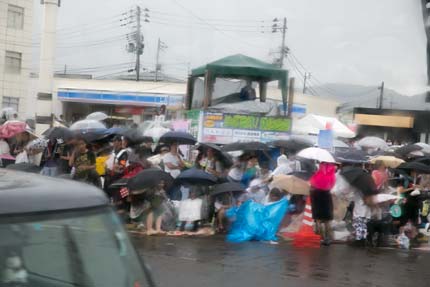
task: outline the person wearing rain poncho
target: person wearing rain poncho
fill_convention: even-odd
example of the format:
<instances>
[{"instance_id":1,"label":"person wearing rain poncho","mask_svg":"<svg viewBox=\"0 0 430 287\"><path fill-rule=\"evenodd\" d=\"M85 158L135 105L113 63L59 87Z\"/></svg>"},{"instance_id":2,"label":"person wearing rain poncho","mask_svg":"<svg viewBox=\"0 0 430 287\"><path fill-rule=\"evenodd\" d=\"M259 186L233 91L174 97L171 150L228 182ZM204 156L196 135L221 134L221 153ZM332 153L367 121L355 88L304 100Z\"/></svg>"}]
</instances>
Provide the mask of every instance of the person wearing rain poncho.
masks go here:
<instances>
[{"instance_id":1,"label":"person wearing rain poncho","mask_svg":"<svg viewBox=\"0 0 430 287\"><path fill-rule=\"evenodd\" d=\"M279 189L273 188L269 194L269 202L264 205L256 202L252 200L248 200L239 206L230 208L226 213L227 217L233 222L227 236L227 241L235 243L253 240L264 241L276 243L277 239L276 233L277 233L279 226L288 209L288 200Z\"/></svg>"},{"instance_id":2,"label":"person wearing rain poncho","mask_svg":"<svg viewBox=\"0 0 430 287\"><path fill-rule=\"evenodd\" d=\"M277 158L277 165L276 169L272 172L272 176L281 175L279 174L284 174L286 175L292 173L293 171L290 166L290 163L286 155L282 155Z\"/></svg>"}]
</instances>

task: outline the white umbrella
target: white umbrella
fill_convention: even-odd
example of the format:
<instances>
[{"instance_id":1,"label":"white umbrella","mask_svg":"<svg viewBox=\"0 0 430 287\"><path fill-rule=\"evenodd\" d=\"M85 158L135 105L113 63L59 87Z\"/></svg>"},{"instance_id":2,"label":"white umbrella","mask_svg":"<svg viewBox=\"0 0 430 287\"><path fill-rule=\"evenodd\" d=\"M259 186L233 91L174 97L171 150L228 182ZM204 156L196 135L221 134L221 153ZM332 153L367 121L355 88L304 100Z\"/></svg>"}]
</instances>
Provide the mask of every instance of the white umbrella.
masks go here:
<instances>
[{"instance_id":1,"label":"white umbrella","mask_svg":"<svg viewBox=\"0 0 430 287\"><path fill-rule=\"evenodd\" d=\"M430 145L425 143L417 142L419 143L415 143L415 145L417 145L421 147L422 149L421 151L425 153L430 153Z\"/></svg>"},{"instance_id":2,"label":"white umbrella","mask_svg":"<svg viewBox=\"0 0 430 287\"><path fill-rule=\"evenodd\" d=\"M297 154L298 157L315 160L321 162L335 163L335 160L333 156L326 150L319 148L312 147L304 149Z\"/></svg>"},{"instance_id":3,"label":"white umbrella","mask_svg":"<svg viewBox=\"0 0 430 287\"><path fill-rule=\"evenodd\" d=\"M100 121L104 120L108 118L108 115L102 112L94 112L90 114L85 118L88 120L93 120Z\"/></svg>"},{"instance_id":4,"label":"white umbrella","mask_svg":"<svg viewBox=\"0 0 430 287\"><path fill-rule=\"evenodd\" d=\"M386 142L382 139L377 137L369 136L370 137L365 137L360 140L356 143L356 145L362 148L367 148L383 150L387 150L389 147Z\"/></svg>"},{"instance_id":5,"label":"white umbrella","mask_svg":"<svg viewBox=\"0 0 430 287\"><path fill-rule=\"evenodd\" d=\"M386 202L392 200L396 200L400 198L400 197L396 195L386 194L377 194L375 197L375 202L377 203L381 203Z\"/></svg>"},{"instance_id":6,"label":"white umbrella","mask_svg":"<svg viewBox=\"0 0 430 287\"><path fill-rule=\"evenodd\" d=\"M83 120L75 122L70 128L72 130L93 130L106 129L106 126L102 123L98 121L94 120L89 120L85 119L87 120Z\"/></svg>"}]
</instances>

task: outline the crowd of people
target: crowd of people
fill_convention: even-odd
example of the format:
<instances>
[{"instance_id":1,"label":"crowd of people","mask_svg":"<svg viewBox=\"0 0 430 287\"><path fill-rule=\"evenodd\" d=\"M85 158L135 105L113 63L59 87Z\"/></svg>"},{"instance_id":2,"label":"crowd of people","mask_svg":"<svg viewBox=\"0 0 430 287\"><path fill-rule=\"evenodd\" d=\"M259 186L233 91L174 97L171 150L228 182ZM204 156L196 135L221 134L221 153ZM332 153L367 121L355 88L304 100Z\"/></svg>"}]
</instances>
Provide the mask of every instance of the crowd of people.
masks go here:
<instances>
[{"instance_id":1,"label":"crowd of people","mask_svg":"<svg viewBox=\"0 0 430 287\"><path fill-rule=\"evenodd\" d=\"M26 131L12 138L0 140L0 147L4 167L9 159L15 160L15 166L23 163L39 166L41 175L67 178L92 184L104 190L125 222L145 231L147 235L167 233L171 235L227 233L241 214L229 215L230 210L240 208L248 200L265 207L284 200L289 201L289 208L281 215L283 219L276 228L277 233L287 229L293 218L304 213L306 201L310 197L315 233L321 235L321 244L328 245L336 238L332 228L342 222L351 233L350 239L358 245L388 245L388 238L396 238L398 245L407 248L419 238L419 228L429 229L430 202L427 198L427 193L430 188L430 169L425 163L426 157L415 158L395 168L388 168L385 160L378 160L372 164L365 161L356 162L347 160L328 162L296 157L294 152L277 148L269 152L259 150L239 151L228 154L218 146L211 144L188 145L185 149L175 141L156 145L151 140L139 141L123 133L111 134L101 137L92 137L87 134L75 134L58 138L44 138L44 144L37 145L39 140ZM309 193L299 195L293 190L274 185L274 178L287 175L300 178L309 184ZM133 188L133 182L138 174L146 170L164 171L170 178L150 177L145 180L153 183L144 188ZM212 176L216 179L209 183L178 181L184 171L194 169ZM216 193L217 186L227 183L235 184L242 187ZM347 174L354 171L358 181ZM40 161L34 160L39 155Z\"/></svg>"}]
</instances>

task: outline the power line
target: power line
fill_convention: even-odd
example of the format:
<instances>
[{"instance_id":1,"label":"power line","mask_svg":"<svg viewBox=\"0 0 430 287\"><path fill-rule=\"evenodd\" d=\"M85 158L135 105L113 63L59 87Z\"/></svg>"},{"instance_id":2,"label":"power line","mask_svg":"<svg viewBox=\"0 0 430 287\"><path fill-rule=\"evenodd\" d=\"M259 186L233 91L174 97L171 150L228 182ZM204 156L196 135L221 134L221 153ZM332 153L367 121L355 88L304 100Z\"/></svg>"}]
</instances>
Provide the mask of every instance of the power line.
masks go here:
<instances>
[{"instance_id":1,"label":"power line","mask_svg":"<svg viewBox=\"0 0 430 287\"><path fill-rule=\"evenodd\" d=\"M213 28L206 25L202 25L202 24L197 25L189 24L191 25L179 23L173 23L158 21L151 20L151 24L152 23L160 25L164 25L175 28L195 28L200 29L213 30ZM249 30L229 29L218 29L218 31L229 32L249 33L254 33L252 34L261 33L261 31L255 30Z\"/></svg>"},{"instance_id":2,"label":"power line","mask_svg":"<svg viewBox=\"0 0 430 287\"><path fill-rule=\"evenodd\" d=\"M126 63L122 63L107 65L98 66L88 67L72 68L68 68L67 71L70 72L95 72L99 70L103 70L128 66L132 64L134 64L134 62L124 62ZM57 69L57 72L61 72L62 71L61 69Z\"/></svg>"},{"instance_id":3,"label":"power line","mask_svg":"<svg viewBox=\"0 0 430 287\"><path fill-rule=\"evenodd\" d=\"M196 14L191 10L175 0L171 0L171 1L197 19L201 22L204 23L210 27L211 27L216 31L231 39L237 40L237 37L234 36L221 30L216 26L210 23L203 18ZM245 45L257 47L261 50L262 46L260 47L253 44L245 41L242 38L241 41L239 43L247 44Z\"/></svg>"}]
</instances>

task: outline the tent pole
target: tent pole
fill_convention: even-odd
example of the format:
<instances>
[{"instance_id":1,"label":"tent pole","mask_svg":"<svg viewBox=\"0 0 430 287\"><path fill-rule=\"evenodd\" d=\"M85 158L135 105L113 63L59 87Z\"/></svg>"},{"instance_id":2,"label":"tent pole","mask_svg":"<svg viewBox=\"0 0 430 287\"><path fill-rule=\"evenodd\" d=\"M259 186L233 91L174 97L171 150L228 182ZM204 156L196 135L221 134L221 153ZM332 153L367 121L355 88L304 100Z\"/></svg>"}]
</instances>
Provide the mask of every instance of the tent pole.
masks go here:
<instances>
[{"instance_id":1,"label":"tent pole","mask_svg":"<svg viewBox=\"0 0 430 287\"><path fill-rule=\"evenodd\" d=\"M212 101L212 87L213 83L212 74L208 69L205 74L205 82L204 101L204 107L205 111L210 105Z\"/></svg>"},{"instance_id":2,"label":"tent pole","mask_svg":"<svg viewBox=\"0 0 430 287\"><path fill-rule=\"evenodd\" d=\"M287 76L285 75L280 79L281 83L281 91L282 95L283 109L283 115L286 116L287 116Z\"/></svg>"},{"instance_id":3,"label":"tent pole","mask_svg":"<svg viewBox=\"0 0 430 287\"><path fill-rule=\"evenodd\" d=\"M260 98L260 102L266 102L267 94L267 82L263 81L260 81L259 84L259 90Z\"/></svg>"},{"instance_id":4,"label":"tent pole","mask_svg":"<svg viewBox=\"0 0 430 287\"><path fill-rule=\"evenodd\" d=\"M190 110L192 106L192 102L193 98L194 90L195 77L191 76L188 77L187 86L187 91L185 104L185 108L186 110Z\"/></svg>"},{"instance_id":5,"label":"tent pole","mask_svg":"<svg viewBox=\"0 0 430 287\"><path fill-rule=\"evenodd\" d=\"M288 103L288 117L292 118L293 107L294 99L294 90L295 78L290 78L289 88Z\"/></svg>"}]
</instances>

